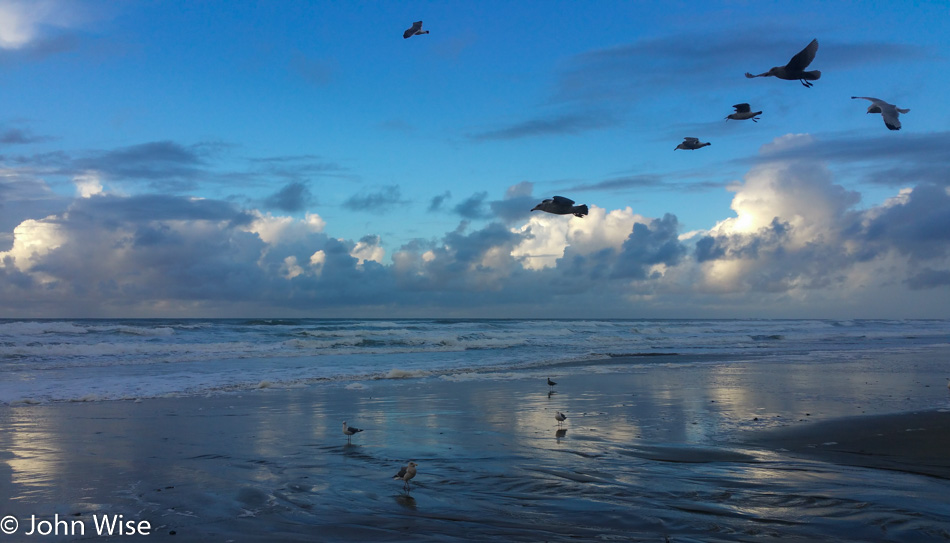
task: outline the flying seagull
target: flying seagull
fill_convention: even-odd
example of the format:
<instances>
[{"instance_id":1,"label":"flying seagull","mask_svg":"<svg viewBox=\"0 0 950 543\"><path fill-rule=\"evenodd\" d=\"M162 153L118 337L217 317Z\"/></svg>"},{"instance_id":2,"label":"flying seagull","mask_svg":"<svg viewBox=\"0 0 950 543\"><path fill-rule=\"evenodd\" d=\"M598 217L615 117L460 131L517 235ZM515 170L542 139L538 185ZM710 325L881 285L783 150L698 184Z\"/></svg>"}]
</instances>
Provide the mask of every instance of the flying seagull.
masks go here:
<instances>
[{"instance_id":1,"label":"flying seagull","mask_svg":"<svg viewBox=\"0 0 950 543\"><path fill-rule=\"evenodd\" d=\"M691 150L699 149L705 146L712 145L708 142L700 142L698 138L692 137L685 137L683 142L678 145L674 150L674 151L678 149Z\"/></svg>"},{"instance_id":2,"label":"flying seagull","mask_svg":"<svg viewBox=\"0 0 950 543\"><path fill-rule=\"evenodd\" d=\"M348 440L348 444L350 442L350 438L355 434L363 431L362 429L351 427L347 425L345 420L342 427L343 434L347 435Z\"/></svg>"},{"instance_id":3,"label":"flying seagull","mask_svg":"<svg viewBox=\"0 0 950 543\"><path fill-rule=\"evenodd\" d=\"M877 98L852 96L851 99L864 99L873 102L867 109L867 113L881 113L885 124L889 130L901 130L901 125L899 118L899 114L903 113L907 113L911 110L898 108L894 105L886 102Z\"/></svg>"},{"instance_id":4,"label":"flying seagull","mask_svg":"<svg viewBox=\"0 0 950 543\"><path fill-rule=\"evenodd\" d=\"M416 468L417 464L410 461L405 467L401 468L397 474L393 476L394 480L404 480L404 488L407 492L411 490L409 483L410 480L416 476L417 472Z\"/></svg>"},{"instance_id":5,"label":"flying seagull","mask_svg":"<svg viewBox=\"0 0 950 543\"><path fill-rule=\"evenodd\" d=\"M798 80L806 87L814 86L807 80L817 80L821 77L821 72L817 70L809 71L804 71L807 66L814 60L818 49L818 43L817 39L813 39L804 49L791 58L791 60L784 66L779 66L771 68L768 72L756 75L746 72L745 77L750 78L772 76L791 81Z\"/></svg>"},{"instance_id":6,"label":"flying seagull","mask_svg":"<svg viewBox=\"0 0 950 543\"><path fill-rule=\"evenodd\" d=\"M531 211L539 210L554 214L562 215L571 214L581 218L588 214L588 205L575 206L573 200L560 196L554 196L553 198L544 200L533 208Z\"/></svg>"},{"instance_id":7,"label":"flying seagull","mask_svg":"<svg viewBox=\"0 0 950 543\"><path fill-rule=\"evenodd\" d=\"M558 423L558 426L561 426L562 422L568 417L559 411L557 411L555 417Z\"/></svg>"},{"instance_id":8,"label":"flying seagull","mask_svg":"<svg viewBox=\"0 0 950 543\"><path fill-rule=\"evenodd\" d=\"M429 34L428 30L423 31L422 29L423 21L414 22L412 26L404 32L404 39L407 39L411 37L416 35Z\"/></svg>"},{"instance_id":9,"label":"flying seagull","mask_svg":"<svg viewBox=\"0 0 950 543\"><path fill-rule=\"evenodd\" d=\"M742 103L732 106L736 111L726 117L726 119L741 120L752 119L754 123L758 120L757 116L761 115L762 111L752 112L749 103Z\"/></svg>"},{"instance_id":10,"label":"flying seagull","mask_svg":"<svg viewBox=\"0 0 950 543\"><path fill-rule=\"evenodd\" d=\"M557 383L553 381L549 378L547 378L547 383L550 387L554 387Z\"/></svg>"}]
</instances>

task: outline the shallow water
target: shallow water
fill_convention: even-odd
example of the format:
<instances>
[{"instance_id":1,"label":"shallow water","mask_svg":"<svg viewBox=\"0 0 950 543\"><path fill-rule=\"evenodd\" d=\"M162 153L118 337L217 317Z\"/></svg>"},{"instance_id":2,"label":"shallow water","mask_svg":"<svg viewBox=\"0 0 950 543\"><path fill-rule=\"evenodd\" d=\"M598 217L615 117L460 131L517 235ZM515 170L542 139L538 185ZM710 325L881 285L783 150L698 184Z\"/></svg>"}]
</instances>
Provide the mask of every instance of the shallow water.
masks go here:
<instances>
[{"instance_id":1,"label":"shallow water","mask_svg":"<svg viewBox=\"0 0 950 543\"><path fill-rule=\"evenodd\" d=\"M553 392L541 378L453 382L438 378L366 382L361 389L329 384L210 397L30 406L2 410L0 440L6 455L1 489L12 489L2 513L20 516L118 513L151 521L160 540L174 530L176 541L486 540L527 541L607 540L674 541L943 541L950 539L950 503L947 480L908 473L842 466L743 445L736 437L743 431L794 425L845 415L949 406L946 388L929 385L947 368L945 350L926 358L913 355L866 359L825 360L819 368L809 362L619 365L606 374L565 370ZM410 458L420 465L409 494L391 477ZM348 444L340 429L341 420L366 429ZM554 410L566 411L569 419L558 432Z\"/></svg>"}]
</instances>

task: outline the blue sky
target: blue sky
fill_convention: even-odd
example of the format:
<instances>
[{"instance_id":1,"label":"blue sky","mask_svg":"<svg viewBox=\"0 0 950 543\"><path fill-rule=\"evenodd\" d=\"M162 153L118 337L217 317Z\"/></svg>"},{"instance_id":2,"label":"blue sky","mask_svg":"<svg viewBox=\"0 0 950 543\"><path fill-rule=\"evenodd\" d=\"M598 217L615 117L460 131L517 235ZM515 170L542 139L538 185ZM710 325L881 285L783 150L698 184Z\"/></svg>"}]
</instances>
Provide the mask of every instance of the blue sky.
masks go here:
<instances>
[{"instance_id":1,"label":"blue sky","mask_svg":"<svg viewBox=\"0 0 950 543\"><path fill-rule=\"evenodd\" d=\"M948 3L680 2L122 2L0 1L0 316L190 316L839 317L946 317L950 301L950 113L945 100L950 81ZM812 89L793 81L742 76L784 64L815 37L821 46L811 67L823 73ZM557 193L592 207L582 219L529 212L536 203ZM866 114L868 102L850 96L873 96L909 109L900 131L887 130L879 114ZM758 123L724 119L742 101L763 112ZM713 144L695 151L673 150L688 135ZM420 18L432 33L403 40L402 32Z\"/></svg>"}]
</instances>

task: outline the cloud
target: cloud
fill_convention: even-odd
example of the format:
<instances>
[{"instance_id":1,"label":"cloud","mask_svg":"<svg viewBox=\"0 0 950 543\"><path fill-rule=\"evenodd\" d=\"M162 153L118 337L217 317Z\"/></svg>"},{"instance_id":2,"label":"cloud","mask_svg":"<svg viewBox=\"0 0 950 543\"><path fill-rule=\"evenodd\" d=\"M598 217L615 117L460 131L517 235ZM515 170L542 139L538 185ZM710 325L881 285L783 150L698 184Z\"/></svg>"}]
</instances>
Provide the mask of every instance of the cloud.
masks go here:
<instances>
[{"instance_id":1,"label":"cloud","mask_svg":"<svg viewBox=\"0 0 950 543\"><path fill-rule=\"evenodd\" d=\"M430 201L430 204L428 208L428 212L433 212L440 211L446 201L451 198L451 191L446 191L441 194L433 197Z\"/></svg>"},{"instance_id":2,"label":"cloud","mask_svg":"<svg viewBox=\"0 0 950 543\"><path fill-rule=\"evenodd\" d=\"M373 192L364 192L351 196L341 204L346 208L353 211L369 211L386 212L390 211L393 206L398 206L407 203L401 200L401 192L398 185L390 185Z\"/></svg>"},{"instance_id":3,"label":"cloud","mask_svg":"<svg viewBox=\"0 0 950 543\"><path fill-rule=\"evenodd\" d=\"M0 313L5 316L44 315L222 315L274 313L309 315L358 315L561 316L847 316L940 316L950 301L950 194L945 186L927 182L904 188L882 204L861 206L857 194L841 186L830 163L797 156L798 150L815 144L812 136L790 135L771 142L733 190L732 215L696 236L683 236L677 216L645 217L628 208L606 209L591 204L587 218L534 213L519 217L505 206L535 199L530 181L510 186L500 201L478 193L469 199L507 221L466 221L437 238L409 241L387 256L381 235L369 232L354 241L331 236L334 226L314 213L298 218L237 207L233 202L152 194L128 196L89 191L50 214L24 218L12 228L13 241L0 251ZM397 186L363 194L358 210L401 201ZM39 198L43 192L5 181L0 187L4 196Z\"/></svg>"},{"instance_id":4,"label":"cloud","mask_svg":"<svg viewBox=\"0 0 950 543\"><path fill-rule=\"evenodd\" d=\"M592 183L587 183L573 186L564 190L576 192L585 191L610 190L626 190L661 187L667 186L661 176L653 174L641 174L614 178Z\"/></svg>"},{"instance_id":5,"label":"cloud","mask_svg":"<svg viewBox=\"0 0 950 543\"><path fill-rule=\"evenodd\" d=\"M312 200L312 193L305 184L297 182L293 182L287 184L278 191L265 199L264 204L268 207L279 209L283 211L292 212L302 211L308 207Z\"/></svg>"},{"instance_id":6,"label":"cloud","mask_svg":"<svg viewBox=\"0 0 950 543\"><path fill-rule=\"evenodd\" d=\"M617 125L618 121L610 115L602 113L572 113L540 117L519 122L499 128L478 132L468 136L475 141L500 141L542 136L563 135L574 135L590 131L602 129Z\"/></svg>"},{"instance_id":7,"label":"cloud","mask_svg":"<svg viewBox=\"0 0 950 543\"><path fill-rule=\"evenodd\" d=\"M507 188L503 199L490 202L489 206L492 212L501 220L507 224L511 224L524 219L529 216L533 207L538 203L537 199L533 195L533 182L523 181Z\"/></svg>"},{"instance_id":8,"label":"cloud","mask_svg":"<svg viewBox=\"0 0 950 543\"><path fill-rule=\"evenodd\" d=\"M288 155L248 159L252 169L244 176L275 177L301 182L315 176L345 178L350 177L346 168L332 161L328 161L317 155L307 154L303 155Z\"/></svg>"},{"instance_id":9,"label":"cloud","mask_svg":"<svg viewBox=\"0 0 950 543\"><path fill-rule=\"evenodd\" d=\"M492 216L488 209L486 202L488 194L485 190L474 194L454 206L453 211L462 217L468 219L480 219L489 218Z\"/></svg>"},{"instance_id":10,"label":"cloud","mask_svg":"<svg viewBox=\"0 0 950 543\"><path fill-rule=\"evenodd\" d=\"M87 156L73 160L68 168L84 172L95 172L107 180L119 182L146 181L153 187L164 191L173 190L190 190L195 187L198 179L210 177L208 167L205 158L206 146L200 144L187 146L171 141L156 141L124 147L108 151L91 153Z\"/></svg>"},{"instance_id":11,"label":"cloud","mask_svg":"<svg viewBox=\"0 0 950 543\"><path fill-rule=\"evenodd\" d=\"M38 143L51 140L52 138L45 136L38 136L33 134L29 129L13 128L8 128L0 132L0 144L13 145Z\"/></svg>"},{"instance_id":12,"label":"cloud","mask_svg":"<svg viewBox=\"0 0 950 543\"><path fill-rule=\"evenodd\" d=\"M785 160L819 160L834 164L853 165L863 165L867 168L862 177L863 182L886 186L900 187L920 183L931 183L950 186L950 176L945 175L950 168L950 156L944 151L950 144L950 131L926 133L901 133L899 138L882 127L875 125L878 135L870 136L848 136L817 139L811 138L799 138L792 144L779 145L775 143L764 146L760 155L750 162L754 163L766 163ZM865 108L858 108L858 115Z\"/></svg>"},{"instance_id":13,"label":"cloud","mask_svg":"<svg viewBox=\"0 0 950 543\"><path fill-rule=\"evenodd\" d=\"M950 198L945 187L925 183L904 190L881 205L862 210L857 209L858 195L834 182L832 174L826 163L799 156L800 151L815 146L810 136L785 136L762 148L762 161L746 175L743 184L736 187L732 207L737 216L721 221L696 243L694 256L701 269L701 288L719 292L799 292L869 283L869 268L882 275L877 282L901 269L892 280L905 281L916 288L939 284L950 253ZM930 266L928 273L912 271L923 264Z\"/></svg>"},{"instance_id":14,"label":"cloud","mask_svg":"<svg viewBox=\"0 0 950 543\"><path fill-rule=\"evenodd\" d=\"M29 58L39 58L74 48L78 42L72 30L86 23L88 15L81 3L53 0L3 0L0 4L0 59L16 56L25 56Z\"/></svg>"},{"instance_id":15,"label":"cloud","mask_svg":"<svg viewBox=\"0 0 950 543\"><path fill-rule=\"evenodd\" d=\"M610 102L625 103L631 100L642 101L674 89L702 88L706 93L741 84L741 74L746 71L761 73L774 66L785 64L791 57L807 45L811 38L802 38L800 33L776 31L766 35L756 28L734 28L726 32L696 32L639 39L630 43L587 51L569 59L558 76L553 95L555 102ZM842 43L820 39L820 48L812 69L830 70L926 59L932 57L932 52L920 47L892 42L868 42Z\"/></svg>"}]
</instances>

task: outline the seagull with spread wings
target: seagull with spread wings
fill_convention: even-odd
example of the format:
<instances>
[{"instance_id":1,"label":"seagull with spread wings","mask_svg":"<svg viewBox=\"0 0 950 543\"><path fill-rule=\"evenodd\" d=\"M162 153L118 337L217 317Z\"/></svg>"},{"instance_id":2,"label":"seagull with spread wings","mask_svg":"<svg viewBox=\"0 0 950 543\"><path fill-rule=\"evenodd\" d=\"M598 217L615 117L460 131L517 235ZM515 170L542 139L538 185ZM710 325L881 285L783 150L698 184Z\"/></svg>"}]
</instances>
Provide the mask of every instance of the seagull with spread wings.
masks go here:
<instances>
[{"instance_id":1,"label":"seagull with spread wings","mask_svg":"<svg viewBox=\"0 0 950 543\"><path fill-rule=\"evenodd\" d=\"M904 113L908 113L911 109L903 109L879 99L871 97L864 97L852 96L851 99L865 99L871 102L867 109L867 113L878 113L882 114L884 122L888 129L893 130L901 130L901 125L899 118L899 114Z\"/></svg>"},{"instance_id":2,"label":"seagull with spread wings","mask_svg":"<svg viewBox=\"0 0 950 543\"><path fill-rule=\"evenodd\" d=\"M745 76L749 78L774 76L780 79L793 81L798 80L806 87L810 87L814 85L808 80L817 80L821 77L821 72L817 70L809 71L804 70L815 58L818 48L818 43L817 39L813 39L804 49L791 58L791 60L784 66L779 66L771 68L768 72L756 75L746 72Z\"/></svg>"}]
</instances>

